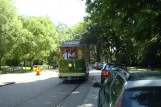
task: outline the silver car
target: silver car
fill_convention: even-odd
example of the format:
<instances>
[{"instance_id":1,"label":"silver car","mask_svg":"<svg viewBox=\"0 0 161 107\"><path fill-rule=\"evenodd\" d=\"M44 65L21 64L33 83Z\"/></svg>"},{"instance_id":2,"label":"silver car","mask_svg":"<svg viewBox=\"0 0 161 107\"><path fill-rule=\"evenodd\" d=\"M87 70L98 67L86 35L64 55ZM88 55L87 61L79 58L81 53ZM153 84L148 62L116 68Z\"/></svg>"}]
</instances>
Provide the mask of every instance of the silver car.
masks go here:
<instances>
[{"instance_id":1,"label":"silver car","mask_svg":"<svg viewBox=\"0 0 161 107\"><path fill-rule=\"evenodd\" d=\"M116 70L117 73L113 80L109 82L107 77L103 84L101 84L97 82L92 85L95 87L100 87L98 98L98 107L161 107L161 72L145 72L147 71L140 72L136 72L130 73L126 71L122 72L117 72Z\"/></svg>"}]
</instances>

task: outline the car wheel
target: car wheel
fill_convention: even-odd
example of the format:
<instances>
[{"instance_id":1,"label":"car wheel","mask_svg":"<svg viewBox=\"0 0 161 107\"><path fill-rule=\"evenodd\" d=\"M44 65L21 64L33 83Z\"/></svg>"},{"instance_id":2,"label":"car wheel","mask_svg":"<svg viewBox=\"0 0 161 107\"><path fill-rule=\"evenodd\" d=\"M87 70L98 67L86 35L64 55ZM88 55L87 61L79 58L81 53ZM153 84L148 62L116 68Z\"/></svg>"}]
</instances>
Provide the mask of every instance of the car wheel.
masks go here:
<instances>
[{"instance_id":1,"label":"car wheel","mask_svg":"<svg viewBox=\"0 0 161 107\"><path fill-rule=\"evenodd\" d=\"M103 107L109 107L110 105L109 96L107 95L105 95L105 101Z\"/></svg>"},{"instance_id":2,"label":"car wheel","mask_svg":"<svg viewBox=\"0 0 161 107\"><path fill-rule=\"evenodd\" d=\"M103 84L104 80L105 79L101 79L101 84Z\"/></svg>"},{"instance_id":3,"label":"car wheel","mask_svg":"<svg viewBox=\"0 0 161 107\"><path fill-rule=\"evenodd\" d=\"M101 80L101 84L103 84L103 80Z\"/></svg>"}]
</instances>

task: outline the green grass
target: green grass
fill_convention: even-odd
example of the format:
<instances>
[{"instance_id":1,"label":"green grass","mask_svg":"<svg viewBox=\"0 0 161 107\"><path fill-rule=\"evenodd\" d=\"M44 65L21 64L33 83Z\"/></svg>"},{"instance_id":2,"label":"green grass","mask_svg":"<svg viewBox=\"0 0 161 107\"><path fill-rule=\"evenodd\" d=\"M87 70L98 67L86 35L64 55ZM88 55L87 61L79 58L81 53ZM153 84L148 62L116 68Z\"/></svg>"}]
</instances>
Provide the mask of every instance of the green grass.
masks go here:
<instances>
[{"instance_id":1,"label":"green grass","mask_svg":"<svg viewBox=\"0 0 161 107\"><path fill-rule=\"evenodd\" d=\"M4 68L0 70L0 74L14 73L22 73L31 72L30 68L31 69L32 68L28 67L22 67L22 69L15 69L15 67L7 67L5 68Z\"/></svg>"},{"instance_id":2,"label":"green grass","mask_svg":"<svg viewBox=\"0 0 161 107\"><path fill-rule=\"evenodd\" d=\"M16 67L12 67L6 66L8 67L4 67L0 70L0 74L14 73L23 73L32 72L35 70L31 70L31 67L23 67L20 69L16 69ZM53 66L43 65L44 69L49 69L47 68L52 69L53 69ZM34 69L34 68L33 67L33 69Z\"/></svg>"},{"instance_id":3,"label":"green grass","mask_svg":"<svg viewBox=\"0 0 161 107\"><path fill-rule=\"evenodd\" d=\"M161 68L155 68L154 71L160 71L161 73Z\"/></svg>"},{"instance_id":4,"label":"green grass","mask_svg":"<svg viewBox=\"0 0 161 107\"><path fill-rule=\"evenodd\" d=\"M144 67L127 67L130 69L142 70L146 71L148 69ZM154 68L154 71L160 71L161 73L161 68Z\"/></svg>"},{"instance_id":5,"label":"green grass","mask_svg":"<svg viewBox=\"0 0 161 107\"><path fill-rule=\"evenodd\" d=\"M23 67L23 70L27 69L25 70L30 70L32 68L30 67Z\"/></svg>"},{"instance_id":6,"label":"green grass","mask_svg":"<svg viewBox=\"0 0 161 107\"><path fill-rule=\"evenodd\" d=\"M24 73L31 72L31 70L2 70L1 69L0 74L2 74L15 73Z\"/></svg>"}]
</instances>

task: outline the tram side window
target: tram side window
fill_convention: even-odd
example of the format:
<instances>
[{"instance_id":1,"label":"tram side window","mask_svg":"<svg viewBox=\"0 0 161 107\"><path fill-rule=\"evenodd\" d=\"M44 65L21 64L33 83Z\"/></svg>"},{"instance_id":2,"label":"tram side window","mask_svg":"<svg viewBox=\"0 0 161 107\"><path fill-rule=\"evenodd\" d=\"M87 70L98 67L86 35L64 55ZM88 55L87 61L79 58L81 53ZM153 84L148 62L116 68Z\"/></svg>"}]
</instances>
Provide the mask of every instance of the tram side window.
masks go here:
<instances>
[{"instance_id":1,"label":"tram side window","mask_svg":"<svg viewBox=\"0 0 161 107\"><path fill-rule=\"evenodd\" d=\"M80 47L80 49L78 49L78 59L83 59L83 51Z\"/></svg>"},{"instance_id":2,"label":"tram side window","mask_svg":"<svg viewBox=\"0 0 161 107\"><path fill-rule=\"evenodd\" d=\"M77 59L77 53L76 49L72 49L74 50L71 50L71 58L73 59Z\"/></svg>"}]
</instances>

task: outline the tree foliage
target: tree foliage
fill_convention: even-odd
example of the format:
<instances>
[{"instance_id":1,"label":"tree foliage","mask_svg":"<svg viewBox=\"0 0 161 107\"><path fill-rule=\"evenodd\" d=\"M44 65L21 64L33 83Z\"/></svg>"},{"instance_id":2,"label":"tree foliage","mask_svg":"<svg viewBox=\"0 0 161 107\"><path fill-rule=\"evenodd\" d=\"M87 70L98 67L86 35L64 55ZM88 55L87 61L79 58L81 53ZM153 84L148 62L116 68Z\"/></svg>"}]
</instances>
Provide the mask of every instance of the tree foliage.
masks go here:
<instances>
[{"instance_id":1,"label":"tree foliage","mask_svg":"<svg viewBox=\"0 0 161 107\"><path fill-rule=\"evenodd\" d=\"M125 0L87 0L86 3L87 8L86 9L88 15L86 18L87 21L91 20L91 25L88 27L92 28L89 30L90 34L89 36L91 41L96 40L98 41L94 41L96 44L96 48L99 48L99 54L104 55L104 57L108 57L107 59L108 61L115 60L118 62L122 62L128 64L142 64L146 65L150 60L155 61L153 62L159 66L161 55L160 57L161 37L161 23L160 19L161 17L161 13L160 9L161 3L160 1L142 0L129 0L131 1ZM106 55L102 54L105 53Z\"/></svg>"},{"instance_id":2,"label":"tree foliage","mask_svg":"<svg viewBox=\"0 0 161 107\"><path fill-rule=\"evenodd\" d=\"M130 65L146 65L150 62L160 67L161 59L161 6L161 1L143 0L90 0L86 0L86 11L88 14L84 19L84 21L78 23L72 27L68 27L67 25L60 23L57 26L52 23L49 17L20 16L17 12L13 4L10 0L0 0L0 47L0 65L25 65L42 64L51 64L59 59L59 47L64 41L69 40L80 40L86 43L88 47L90 60L94 62L95 61L115 61L119 63L124 63Z\"/></svg>"},{"instance_id":3,"label":"tree foliage","mask_svg":"<svg viewBox=\"0 0 161 107\"><path fill-rule=\"evenodd\" d=\"M19 37L21 36L22 25L21 21L20 21L17 13L15 8L12 3L8 0L0 0L0 12L1 10L0 17L0 47L1 45L0 52L0 65L3 60L5 61L7 56L10 57L11 57L11 53L13 52L15 47L17 47L18 43L19 39L20 41Z\"/></svg>"},{"instance_id":4,"label":"tree foliage","mask_svg":"<svg viewBox=\"0 0 161 107\"><path fill-rule=\"evenodd\" d=\"M27 65L40 64L49 64L49 58L53 57L53 59L58 59L58 55L57 53L59 44L59 39L61 39L61 36L57 30L55 25L52 22L49 17L44 17L24 16L19 16L13 4L10 0L0 0L0 12L1 10L0 17L0 46L1 44L0 53L0 65L8 65L12 66L14 65L16 66L22 64L25 66ZM62 31L65 32L66 28ZM70 38L68 35L66 38Z\"/></svg>"}]
</instances>

